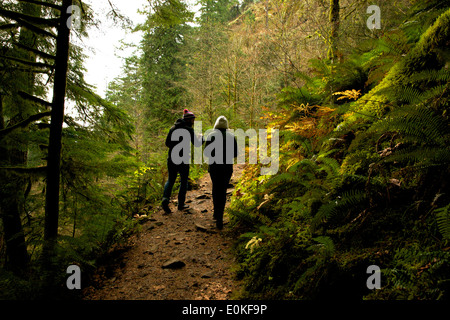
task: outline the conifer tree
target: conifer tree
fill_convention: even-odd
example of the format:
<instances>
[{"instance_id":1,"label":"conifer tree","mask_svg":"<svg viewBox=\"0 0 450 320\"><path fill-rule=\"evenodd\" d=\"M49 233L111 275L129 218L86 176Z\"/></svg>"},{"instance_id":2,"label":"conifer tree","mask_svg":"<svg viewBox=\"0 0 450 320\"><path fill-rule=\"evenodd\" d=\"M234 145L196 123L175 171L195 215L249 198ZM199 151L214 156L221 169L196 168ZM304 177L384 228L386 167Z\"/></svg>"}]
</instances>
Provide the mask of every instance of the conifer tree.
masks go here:
<instances>
[{"instance_id":1,"label":"conifer tree","mask_svg":"<svg viewBox=\"0 0 450 320\"><path fill-rule=\"evenodd\" d=\"M151 11L145 24L139 28L145 32L142 44L142 50L143 52L141 65L142 69L144 100L146 105L146 113L149 118L171 123L174 119L174 114L180 112L187 105L185 91L179 83L184 77L183 73L184 65L179 54L184 45L186 34L190 28L187 22L191 19L191 14L184 3L178 0L170 0L168 1L154 1Z\"/></svg>"},{"instance_id":2,"label":"conifer tree","mask_svg":"<svg viewBox=\"0 0 450 320\"><path fill-rule=\"evenodd\" d=\"M2 107L0 116L2 120L1 128L1 140L0 167L27 167L27 159L28 141L23 139L17 140L12 137L6 138L6 132L12 132L13 128L24 125L23 131L29 131L23 122L38 111L31 102L23 98L20 93L27 93L31 94L37 90L35 83L35 74L31 68L27 67L21 69L13 68L11 64L15 61L19 61L29 65L36 64L36 54L38 43L38 36L26 28L21 28L17 36L11 39L12 46L4 51L3 58L10 68L2 70L10 76L10 83L4 86L8 92L4 92L5 98L10 97L5 111ZM0 212L3 224L8 264L13 271L20 273L25 271L29 259L21 219L24 206L24 197L27 179L22 175L15 173L11 170L0 170L1 180L5 182L0 191L1 195ZM32 4L22 2L17 5L14 12L3 8L0 11L6 22L21 15L40 17L40 8ZM17 30L18 25L11 25L12 31ZM6 116L10 119L7 125L3 122Z\"/></svg>"},{"instance_id":3,"label":"conifer tree","mask_svg":"<svg viewBox=\"0 0 450 320\"><path fill-rule=\"evenodd\" d=\"M83 60L82 49L69 43L71 27L75 27L77 36L85 36L86 25L92 23L91 9L82 2L76 2L83 16L72 16L75 12L69 8L72 4L72 0L56 1L34 1L22 0L17 4L11 1L1 2L0 7L0 37L1 41L0 54L0 139L1 143L0 170L2 181L9 181L0 188L1 196L0 213L7 256L6 261L12 271L23 273L29 260L26 239L21 223L26 213L28 224L28 232L38 239L44 238L43 259L48 265L55 254L54 250L58 235L61 199L61 172L67 175L67 169L73 166L69 157L64 157L62 148L64 139L67 144L71 141L63 136L69 131L79 130L80 138L83 134L80 125L64 112L66 100L71 100L80 116L84 115L85 125L90 127L90 134L101 132L108 134L109 141L127 148L126 140L132 130L125 114L99 97L84 80ZM29 205L27 197L35 184L45 185L46 200L44 205L32 212L24 212L24 207ZM44 231L40 226L29 223L41 214L41 207L45 207ZM68 128L63 128L64 121ZM34 235L41 232L40 236Z\"/></svg>"}]
</instances>

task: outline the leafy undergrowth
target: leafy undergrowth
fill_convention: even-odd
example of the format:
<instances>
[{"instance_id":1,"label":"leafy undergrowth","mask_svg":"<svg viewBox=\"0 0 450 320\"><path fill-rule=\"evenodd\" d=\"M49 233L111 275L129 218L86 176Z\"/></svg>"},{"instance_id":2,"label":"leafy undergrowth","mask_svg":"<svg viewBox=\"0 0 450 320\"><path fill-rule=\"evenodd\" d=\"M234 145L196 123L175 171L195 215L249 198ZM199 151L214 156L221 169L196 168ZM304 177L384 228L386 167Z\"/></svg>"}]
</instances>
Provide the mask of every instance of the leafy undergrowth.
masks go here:
<instances>
[{"instance_id":1,"label":"leafy undergrowth","mask_svg":"<svg viewBox=\"0 0 450 320\"><path fill-rule=\"evenodd\" d=\"M450 261L449 166L450 158L448 116L449 86L448 57L444 53L450 29L450 10L439 12L427 30L419 37L413 38L407 31L407 24L399 31L410 37L405 43L405 53L400 54L382 79L367 86L376 71L377 59L386 59L380 46L345 65L346 72L325 77L319 68L303 89L287 88L280 95L280 113L268 113L272 126L280 128L280 171L274 176L260 176L258 165L248 167L236 189L236 194L230 208L235 230L241 235L235 247L239 262L236 273L247 284L241 298L261 299L448 299L450 286ZM371 274L366 271L371 264L381 268L381 289L370 290L366 283ZM345 85L359 81L350 78L352 65L366 75L360 79L363 90L352 90ZM332 80L336 93L332 97L323 93Z\"/></svg>"}]
</instances>

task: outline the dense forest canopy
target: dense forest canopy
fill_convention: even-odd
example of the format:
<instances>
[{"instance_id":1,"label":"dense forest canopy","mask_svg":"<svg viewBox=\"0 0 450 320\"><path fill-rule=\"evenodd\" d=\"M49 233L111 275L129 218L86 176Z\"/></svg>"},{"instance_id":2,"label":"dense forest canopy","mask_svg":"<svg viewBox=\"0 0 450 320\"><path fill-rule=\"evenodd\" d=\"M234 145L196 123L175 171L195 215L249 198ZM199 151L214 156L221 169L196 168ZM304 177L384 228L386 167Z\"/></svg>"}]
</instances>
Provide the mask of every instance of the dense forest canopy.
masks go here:
<instances>
[{"instance_id":1,"label":"dense forest canopy","mask_svg":"<svg viewBox=\"0 0 450 320\"><path fill-rule=\"evenodd\" d=\"M167 174L165 138L169 129L186 107L195 113L204 130L212 128L217 117L224 114L232 129L279 129L279 171L274 175L261 175L260 164L248 164L236 188L228 214L231 219L230 230L236 234L236 276L246 284L238 299L318 299L338 296L345 299L448 299L450 279L449 124L450 1L428 0L370 1L360 0L199 0L196 13L182 0L150 0L145 10L146 22L134 28L144 34L135 54L124 59L122 74L109 84L105 98L84 80L86 51L79 43L95 27L97 14L83 0L5 0L0 3L0 157L0 298L9 299L75 295L65 289L66 267L74 263L81 266L86 276L97 269L101 255L139 229L138 214L150 215L158 208ZM368 266L380 266L382 277L381 289L371 290L366 285ZM206 165L190 165L192 182L206 172ZM122 24L124 18L110 0L110 18ZM74 117L65 113L68 103L76 110Z\"/></svg>"}]
</instances>

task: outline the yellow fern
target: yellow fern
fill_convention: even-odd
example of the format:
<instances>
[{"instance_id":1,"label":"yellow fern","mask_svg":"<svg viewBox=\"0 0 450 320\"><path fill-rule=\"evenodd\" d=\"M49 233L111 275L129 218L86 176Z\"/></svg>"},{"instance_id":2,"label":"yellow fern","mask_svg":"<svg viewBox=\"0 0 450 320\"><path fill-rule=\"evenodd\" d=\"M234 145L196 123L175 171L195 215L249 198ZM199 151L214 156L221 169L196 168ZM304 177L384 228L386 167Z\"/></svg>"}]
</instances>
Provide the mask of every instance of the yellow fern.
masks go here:
<instances>
[{"instance_id":1,"label":"yellow fern","mask_svg":"<svg viewBox=\"0 0 450 320\"><path fill-rule=\"evenodd\" d=\"M348 99L353 100L357 100L361 95L361 90L357 90L353 89L352 90L348 90L340 92L336 92L332 94L335 95L340 95L340 97L336 100Z\"/></svg>"}]
</instances>

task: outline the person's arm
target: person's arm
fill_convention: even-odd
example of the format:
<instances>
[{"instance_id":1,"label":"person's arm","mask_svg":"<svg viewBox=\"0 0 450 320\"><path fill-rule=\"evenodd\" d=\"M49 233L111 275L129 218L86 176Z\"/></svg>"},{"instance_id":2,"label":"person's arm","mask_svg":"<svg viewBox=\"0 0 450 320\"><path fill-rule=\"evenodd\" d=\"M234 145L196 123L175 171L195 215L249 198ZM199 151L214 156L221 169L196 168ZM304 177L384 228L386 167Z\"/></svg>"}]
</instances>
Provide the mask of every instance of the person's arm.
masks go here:
<instances>
[{"instance_id":1,"label":"person's arm","mask_svg":"<svg viewBox=\"0 0 450 320\"><path fill-rule=\"evenodd\" d=\"M174 142L171 141L172 131L173 133L173 129L172 127L169 131L169 132L166 138L165 143L166 147L171 148L172 143Z\"/></svg>"},{"instance_id":2,"label":"person's arm","mask_svg":"<svg viewBox=\"0 0 450 320\"><path fill-rule=\"evenodd\" d=\"M201 135L199 139L195 134L195 130L194 132L193 128L186 128L189 130L191 137L191 142L195 147L199 147L200 146L204 143L204 139Z\"/></svg>"},{"instance_id":3,"label":"person's arm","mask_svg":"<svg viewBox=\"0 0 450 320\"><path fill-rule=\"evenodd\" d=\"M210 134L206 137L202 137L203 142L204 140L205 146L206 147L212 143L213 141L214 136L211 134Z\"/></svg>"}]
</instances>

